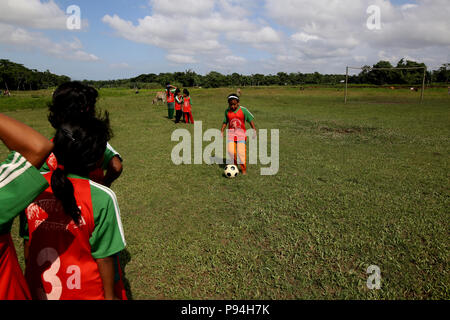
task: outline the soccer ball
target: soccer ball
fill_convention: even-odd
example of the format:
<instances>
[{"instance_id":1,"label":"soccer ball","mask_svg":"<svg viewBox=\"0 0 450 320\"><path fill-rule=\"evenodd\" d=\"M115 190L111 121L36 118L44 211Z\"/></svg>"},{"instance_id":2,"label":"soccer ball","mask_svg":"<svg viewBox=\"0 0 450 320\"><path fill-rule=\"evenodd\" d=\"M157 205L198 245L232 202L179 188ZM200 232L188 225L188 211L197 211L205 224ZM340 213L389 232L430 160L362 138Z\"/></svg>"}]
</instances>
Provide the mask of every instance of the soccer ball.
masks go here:
<instances>
[{"instance_id":1,"label":"soccer ball","mask_svg":"<svg viewBox=\"0 0 450 320\"><path fill-rule=\"evenodd\" d=\"M236 165L227 165L225 168L224 173L227 178L232 178L236 177L239 173L239 171Z\"/></svg>"}]
</instances>

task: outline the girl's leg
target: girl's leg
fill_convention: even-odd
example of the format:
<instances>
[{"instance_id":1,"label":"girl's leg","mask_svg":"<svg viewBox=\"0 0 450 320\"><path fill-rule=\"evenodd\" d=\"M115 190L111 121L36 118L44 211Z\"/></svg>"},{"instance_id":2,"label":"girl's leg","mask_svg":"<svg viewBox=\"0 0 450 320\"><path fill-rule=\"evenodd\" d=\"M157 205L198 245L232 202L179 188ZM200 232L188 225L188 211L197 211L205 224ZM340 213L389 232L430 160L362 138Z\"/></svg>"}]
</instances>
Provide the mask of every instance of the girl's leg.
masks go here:
<instances>
[{"instance_id":1,"label":"girl's leg","mask_svg":"<svg viewBox=\"0 0 450 320\"><path fill-rule=\"evenodd\" d=\"M189 112L190 120L193 125L194 121L193 117L192 112Z\"/></svg>"},{"instance_id":2,"label":"girl's leg","mask_svg":"<svg viewBox=\"0 0 450 320\"><path fill-rule=\"evenodd\" d=\"M247 169L246 162L246 145L245 141L241 142L241 141L237 143L237 151L239 158L238 164L239 162L241 169L241 170L243 174L246 174Z\"/></svg>"},{"instance_id":3,"label":"girl's leg","mask_svg":"<svg viewBox=\"0 0 450 320\"><path fill-rule=\"evenodd\" d=\"M227 148L229 159L234 160L234 164L237 165L237 159L236 146L236 142L232 141L228 141L227 146ZM227 163L228 165L228 162Z\"/></svg>"},{"instance_id":4,"label":"girl's leg","mask_svg":"<svg viewBox=\"0 0 450 320\"><path fill-rule=\"evenodd\" d=\"M169 119L173 119L174 113L174 103L169 103L167 104L168 106L168 117Z\"/></svg>"}]
</instances>

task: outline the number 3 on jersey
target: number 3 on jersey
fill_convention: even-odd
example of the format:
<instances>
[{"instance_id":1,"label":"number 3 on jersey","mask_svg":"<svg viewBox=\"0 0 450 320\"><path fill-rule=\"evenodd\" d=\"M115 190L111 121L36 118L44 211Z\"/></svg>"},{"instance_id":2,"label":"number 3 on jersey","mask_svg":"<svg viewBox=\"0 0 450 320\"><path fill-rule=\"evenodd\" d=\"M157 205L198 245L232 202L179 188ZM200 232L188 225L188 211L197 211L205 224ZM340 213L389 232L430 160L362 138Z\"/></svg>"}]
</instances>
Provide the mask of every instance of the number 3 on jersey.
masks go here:
<instances>
[{"instance_id":1,"label":"number 3 on jersey","mask_svg":"<svg viewBox=\"0 0 450 320\"><path fill-rule=\"evenodd\" d=\"M61 279L56 275L59 271L60 267L60 259L57 251L53 248L48 247L41 250L38 255L37 260L38 265L41 266L46 262L50 262L51 264L50 268L45 271L42 275L42 279L46 282L50 283L51 289L49 293L47 293L42 289L38 292L38 296L42 299L55 300L59 300L62 294L63 289ZM67 289L71 290L76 289L81 289L81 271L78 265L71 265L67 267L66 273L70 275L66 281L66 285Z\"/></svg>"}]
</instances>

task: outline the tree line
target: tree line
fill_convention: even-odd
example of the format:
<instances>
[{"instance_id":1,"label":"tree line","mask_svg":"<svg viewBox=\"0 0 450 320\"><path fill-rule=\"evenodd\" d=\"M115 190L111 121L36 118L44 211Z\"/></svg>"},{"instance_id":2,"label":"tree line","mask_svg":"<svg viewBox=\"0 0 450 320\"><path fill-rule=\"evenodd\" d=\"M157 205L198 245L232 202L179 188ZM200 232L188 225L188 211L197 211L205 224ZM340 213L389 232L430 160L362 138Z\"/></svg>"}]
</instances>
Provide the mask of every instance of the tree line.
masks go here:
<instances>
[{"instance_id":1,"label":"tree line","mask_svg":"<svg viewBox=\"0 0 450 320\"><path fill-rule=\"evenodd\" d=\"M235 87L283 85L338 85L345 81L347 75L341 74L303 73L299 72L288 73L282 72L267 75L261 74L244 75L237 73L224 75L216 71L212 71L205 75L200 75L190 69L183 72L142 74L136 77L128 79L92 81L83 79L83 83L99 88L112 88L116 87L138 89L157 89L165 87L166 83L170 83L180 87L196 87L213 88L234 86ZM48 71L43 72L27 69L22 65L5 60L0 60L0 88L6 89L6 85L12 90L34 90L55 87L62 83L71 80L66 76L57 76ZM359 74L349 76L349 84L385 85L391 84L402 85L417 85L422 83L423 75L423 69L411 70L372 70L372 68L393 68L389 61L380 61L371 67L366 65ZM448 84L450 72L448 63L437 70L425 72L427 84L435 83ZM424 63L401 59L394 68L425 67Z\"/></svg>"},{"instance_id":2,"label":"tree line","mask_svg":"<svg viewBox=\"0 0 450 320\"><path fill-rule=\"evenodd\" d=\"M28 69L21 64L15 63L5 59L0 59L0 88L4 90L6 89L13 90L36 90L45 89L58 86L65 82L70 81L70 78L66 76L61 76L53 74L48 70L41 72L35 69Z\"/></svg>"},{"instance_id":3,"label":"tree line","mask_svg":"<svg viewBox=\"0 0 450 320\"><path fill-rule=\"evenodd\" d=\"M424 75L424 69L414 69L406 70L401 68L426 68L426 64L408 60L402 59L394 66L388 61L380 61L372 66L364 66L359 74L354 76L349 76L349 83L358 84L389 85L389 84L404 85L415 85L422 84ZM426 70L425 75L426 84L436 83L439 84L447 84L449 80L450 76L449 64L443 64L438 70L430 71ZM395 68L392 70L378 70L375 68Z\"/></svg>"}]
</instances>

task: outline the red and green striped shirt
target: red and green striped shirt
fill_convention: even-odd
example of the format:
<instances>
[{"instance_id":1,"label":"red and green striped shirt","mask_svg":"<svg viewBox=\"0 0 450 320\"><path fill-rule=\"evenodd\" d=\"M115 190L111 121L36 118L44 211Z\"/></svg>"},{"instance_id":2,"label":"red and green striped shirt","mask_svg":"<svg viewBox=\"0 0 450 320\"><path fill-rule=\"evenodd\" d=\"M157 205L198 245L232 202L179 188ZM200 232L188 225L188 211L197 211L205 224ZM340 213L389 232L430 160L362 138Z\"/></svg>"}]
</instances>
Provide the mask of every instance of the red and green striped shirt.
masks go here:
<instances>
[{"instance_id":1,"label":"red and green striped shirt","mask_svg":"<svg viewBox=\"0 0 450 320\"><path fill-rule=\"evenodd\" d=\"M246 128L245 123L253 121L254 117L247 108L243 107L244 106L240 106L234 111L229 108L225 111L225 116L223 122L224 124L228 124L228 141L246 141Z\"/></svg>"},{"instance_id":2,"label":"red and green striped shirt","mask_svg":"<svg viewBox=\"0 0 450 320\"><path fill-rule=\"evenodd\" d=\"M10 233L11 228L14 218L35 198L44 190L47 188L48 184L36 168L29 163L23 156L16 152L11 152L5 161L0 164L0 300L26 300L31 298L29 291L18 262L13 242Z\"/></svg>"},{"instance_id":3,"label":"red and green striped shirt","mask_svg":"<svg viewBox=\"0 0 450 320\"><path fill-rule=\"evenodd\" d=\"M25 211L28 223L30 244L29 254L26 270L26 277L33 299L76 300L88 299L92 300L104 298L103 285L95 259L105 258L116 254L124 249L126 244L116 196L112 190L80 176L70 175L68 177L74 187L74 195L81 212L81 221L78 227L64 211L60 202L53 194L51 187L47 188L38 198L29 205ZM50 183L52 171L43 176Z\"/></svg>"},{"instance_id":4,"label":"red and green striped shirt","mask_svg":"<svg viewBox=\"0 0 450 320\"><path fill-rule=\"evenodd\" d=\"M16 152L11 152L5 162L1 163L0 170L0 234L9 233L14 219L29 203L48 187L48 183L41 175L37 169L33 166L22 156Z\"/></svg>"}]
</instances>

